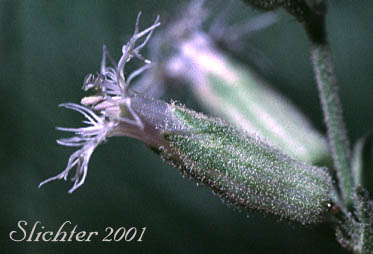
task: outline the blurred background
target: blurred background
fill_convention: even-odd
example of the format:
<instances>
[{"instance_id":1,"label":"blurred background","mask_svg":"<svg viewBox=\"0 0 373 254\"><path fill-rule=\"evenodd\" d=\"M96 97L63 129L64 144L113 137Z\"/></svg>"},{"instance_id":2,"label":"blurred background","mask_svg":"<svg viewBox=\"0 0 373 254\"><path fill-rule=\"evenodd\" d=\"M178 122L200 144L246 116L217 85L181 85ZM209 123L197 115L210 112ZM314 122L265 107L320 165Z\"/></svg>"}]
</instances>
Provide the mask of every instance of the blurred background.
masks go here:
<instances>
[{"instance_id":1,"label":"blurred background","mask_svg":"<svg viewBox=\"0 0 373 254\"><path fill-rule=\"evenodd\" d=\"M184 1L160 0L52 1L0 0L0 146L1 176L0 249L2 253L103 253L242 253L343 253L334 239L334 232L327 226L323 225L306 228L295 226L271 217L236 211L226 206L205 187L196 187L196 183L182 177L177 170L167 165L140 142L127 138L115 138L98 148L90 162L89 172L85 185L71 195L66 192L72 186L70 182L59 181L50 183L40 189L36 188L41 181L60 172L65 166L72 149L58 146L54 141L62 135L54 127L59 126L80 126L80 114L57 108L58 104L64 102L79 102L84 93L80 89L85 75L99 70L102 44L106 43L116 59L120 56L121 46L132 34L137 13L142 10L142 27L149 26L157 14L161 14L161 22L165 24L174 17L182 14ZM373 75L373 42L372 1L336 0L329 3L328 28L349 136L353 142L373 128ZM280 22L250 37L247 44L261 51L271 63L264 73L274 86L289 97L313 122L320 131L325 131L309 58L308 42L302 28L293 18L282 11L278 11ZM30 229L34 222L39 221L49 230L56 231L62 223L68 220L80 230L99 232L100 236L89 243L13 242L9 239L9 232L17 229L18 220L27 220ZM105 234L104 229L109 226L115 228L124 227L147 227L142 242L118 242L104 243L100 241ZM235 22L257 14L237 0L233 4L230 19ZM251 60L243 53L239 61Z\"/></svg>"}]
</instances>

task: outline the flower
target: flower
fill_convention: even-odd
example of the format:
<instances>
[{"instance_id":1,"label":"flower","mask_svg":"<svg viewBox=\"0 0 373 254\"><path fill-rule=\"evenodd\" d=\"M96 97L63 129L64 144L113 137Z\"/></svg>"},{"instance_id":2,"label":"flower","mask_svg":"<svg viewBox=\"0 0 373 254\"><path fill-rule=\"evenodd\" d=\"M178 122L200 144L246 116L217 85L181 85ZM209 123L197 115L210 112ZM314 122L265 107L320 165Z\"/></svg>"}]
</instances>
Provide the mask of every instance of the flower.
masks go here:
<instances>
[{"instance_id":1,"label":"flower","mask_svg":"<svg viewBox=\"0 0 373 254\"><path fill-rule=\"evenodd\" d=\"M62 179L66 180L71 170L75 167L74 186L69 190L69 194L82 186L87 176L89 160L97 146L111 136L125 136L137 139L148 145L163 159L200 183L208 185L219 197L238 208L251 209L279 216L303 224L319 223L327 218L333 195L331 179L326 169L313 166L296 160L281 152L255 134L250 134L218 118L211 118L174 103L169 103L134 92L129 87L132 80L150 67L152 63L141 56L140 51L148 41L153 30L159 25L158 17L153 25L141 32L138 28L140 13L136 23L135 32L129 42L122 47L122 55L117 65L104 45L100 73L96 75L90 74L84 79L83 89L96 91L94 95L82 99L81 104L66 103L59 106L77 111L86 118L83 122L88 126L77 128L58 128L58 130L74 133L73 137L57 140L58 144L71 147L81 147L70 156L66 168L61 173L42 182L40 186L53 180ZM139 59L145 64L126 77L124 73L124 66L133 58ZM137 40L146 35L144 42L137 46ZM107 58L112 66L106 67Z\"/></svg>"},{"instance_id":2,"label":"flower","mask_svg":"<svg viewBox=\"0 0 373 254\"><path fill-rule=\"evenodd\" d=\"M73 137L56 140L58 144L71 147L82 147L71 155L64 171L57 175L47 179L40 183L39 187L53 180L62 179L66 180L71 170L76 166L76 172L72 180L74 184L69 193L73 192L83 184L87 175L89 161L96 147L109 137L114 136L124 136L147 137L142 133L144 130L144 123L133 109L131 103L133 94L127 90L131 81L143 72L151 67L151 62L143 57L140 52L148 42L153 32L160 24L158 15L153 25L142 31L139 31L140 12L137 17L135 28L135 32L129 42L122 47L122 55L117 65L114 61L104 44L103 49L103 54L100 73L96 76L90 73L85 77L82 89L86 91L93 89L98 93L93 96L83 98L81 104L69 103L60 104L59 106L79 112L85 117L84 123L89 126L78 128L67 128L57 127L58 130L75 133ZM134 58L140 59L145 65L136 70L129 75L127 79L124 74L125 65ZM108 57L112 65L108 68L105 64ZM138 40L146 36L141 44L137 45ZM88 106L92 106L91 110Z\"/></svg>"}]
</instances>

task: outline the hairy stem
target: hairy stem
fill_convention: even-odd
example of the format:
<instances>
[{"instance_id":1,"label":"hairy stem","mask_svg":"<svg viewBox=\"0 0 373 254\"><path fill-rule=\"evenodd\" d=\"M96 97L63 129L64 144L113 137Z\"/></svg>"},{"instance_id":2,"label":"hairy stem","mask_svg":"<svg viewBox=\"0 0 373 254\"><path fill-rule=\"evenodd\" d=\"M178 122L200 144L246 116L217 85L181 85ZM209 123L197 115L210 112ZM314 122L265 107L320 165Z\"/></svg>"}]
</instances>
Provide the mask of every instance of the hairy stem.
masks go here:
<instances>
[{"instance_id":1,"label":"hairy stem","mask_svg":"<svg viewBox=\"0 0 373 254\"><path fill-rule=\"evenodd\" d=\"M325 19L327 8L324 1L320 6L323 11L319 12L312 10L308 11L303 20L303 24L311 42L311 48L312 62L314 70L323 112L325 122L327 127L329 146L333 157L335 169L342 201L349 211L353 204L353 194L354 189L352 173L350 165L350 148L342 113L342 108L338 92L338 87L336 82L330 50L327 38Z\"/></svg>"},{"instance_id":2,"label":"hairy stem","mask_svg":"<svg viewBox=\"0 0 373 254\"><path fill-rule=\"evenodd\" d=\"M312 54L312 61L317 83L324 116L328 132L329 144L333 157L335 167L337 171L337 177L339 181L339 186L344 203L350 208L352 205L352 195L353 187L352 174L350 168L350 153L349 142L346 133L345 125L343 119L342 110L331 59L331 54L327 42L323 43L324 44L313 43L311 48Z\"/></svg>"}]
</instances>

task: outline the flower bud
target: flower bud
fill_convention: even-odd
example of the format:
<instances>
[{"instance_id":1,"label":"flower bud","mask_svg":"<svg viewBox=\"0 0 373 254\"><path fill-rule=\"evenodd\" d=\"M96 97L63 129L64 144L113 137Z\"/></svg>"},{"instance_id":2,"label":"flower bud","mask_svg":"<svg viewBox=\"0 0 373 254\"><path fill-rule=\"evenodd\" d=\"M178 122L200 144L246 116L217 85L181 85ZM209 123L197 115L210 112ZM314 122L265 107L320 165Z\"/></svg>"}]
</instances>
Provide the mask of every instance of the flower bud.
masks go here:
<instances>
[{"instance_id":1,"label":"flower bud","mask_svg":"<svg viewBox=\"0 0 373 254\"><path fill-rule=\"evenodd\" d=\"M187 80L199 103L209 111L225 119L250 133L255 133L294 158L314 164L321 164L328 160L330 156L326 140L312 125L309 121L290 101L268 85L261 77L249 69L235 62L214 47L205 36L197 36L181 44L180 56L173 59L180 60L178 64L180 77ZM170 65L175 64L171 61Z\"/></svg>"},{"instance_id":2,"label":"flower bud","mask_svg":"<svg viewBox=\"0 0 373 254\"><path fill-rule=\"evenodd\" d=\"M255 133L285 153L299 160L317 165L325 165L331 160L326 138L318 132L304 114L284 96L268 84L262 77L247 66L241 64L230 57L224 51L217 47L213 36L201 30L200 25L191 24L187 21L192 20L198 24L203 22L198 14L195 7L191 6L186 12L185 16L170 24L168 29L159 35L157 48L165 48L162 55L158 52L159 57L156 69L144 76L139 83L143 85L149 83L148 87L154 87L154 83L166 84L169 88L175 84L184 84L192 92L197 103L207 112L223 118L234 125L250 133ZM222 31L231 29L220 28ZM239 37L237 34L230 37Z\"/></svg>"}]
</instances>

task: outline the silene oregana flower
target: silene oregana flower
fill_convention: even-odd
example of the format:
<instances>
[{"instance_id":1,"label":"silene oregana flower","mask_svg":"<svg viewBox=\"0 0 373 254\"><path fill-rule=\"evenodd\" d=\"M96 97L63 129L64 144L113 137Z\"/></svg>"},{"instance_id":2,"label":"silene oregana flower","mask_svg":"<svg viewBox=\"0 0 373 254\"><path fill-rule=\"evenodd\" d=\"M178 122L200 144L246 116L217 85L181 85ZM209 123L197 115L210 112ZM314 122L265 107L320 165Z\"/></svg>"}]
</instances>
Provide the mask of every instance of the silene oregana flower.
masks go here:
<instances>
[{"instance_id":1,"label":"silene oregana flower","mask_svg":"<svg viewBox=\"0 0 373 254\"><path fill-rule=\"evenodd\" d=\"M143 31L139 31L139 15L136 24L135 32L129 42L123 46L121 59L116 64L104 45L100 74L96 75L89 74L85 79L83 89L95 91L94 95L82 99L81 104L67 103L60 106L80 112L87 119L83 122L88 126L80 128L58 128L63 131L72 132L75 136L57 141L62 145L80 148L69 157L66 169L56 176L43 181L39 186L56 179L66 179L75 166L74 186L69 190L70 194L82 185L87 175L89 160L95 148L107 138L115 136L126 136L140 140L152 148L165 161L179 169L184 174L200 183L208 186L227 203L242 209L251 209L272 214L304 224L318 223L325 220L334 197L331 179L326 169L298 161L281 152L257 135L248 133L240 128L235 127L220 118L212 118L196 112L174 102L169 103L132 91L129 86L134 79L152 66L151 62L143 57L139 52L146 44L155 28L160 25L157 17L153 25ZM145 64L127 76L124 75L124 66L133 59L139 59ZM106 66L107 59L111 64L110 68Z\"/></svg>"},{"instance_id":2,"label":"silene oregana flower","mask_svg":"<svg viewBox=\"0 0 373 254\"><path fill-rule=\"evenodd\" d=\"M58 144L66 146L77 147L81 148L70 156L66 169L59 174L40 183L39 187L50 181L62 178L66 180L71 170L76 166L76 172L73 178L74 184L68 193L71 193L83 184L87 175L89 160L96 147L106 139L112 136L128 136L137 138L151 144L160 145L161 141L156 138L152 133L148 135L145 123L134 110L132 105L135 95L127 88L133 79L151 66L150 61L143 58L139 51L146 45L154 30L160 25L158 16L153 25L143 31L139 31L139 22L141 13L138 14L134 34L128 43L123 46L122 51L122 55L117 65L104 44L103 49L103 54L100 73L97 75L89 74L85 77L83 87L84 91L91 90L95 90L97 94L82 99L81 105L73 103L64 103L59 106L77 111L87 119L83 122L88 126L79 128L56 128L59 130L74 133L74 137L56 140ZM125 64L134 58L137 58L144 62L143 66L133 72L126 78L124 72ZM107 59L111 62L112 66L107 67ZM138 42L141 38L146 38L139 44Z\"/></svg>"}]
</instances>

